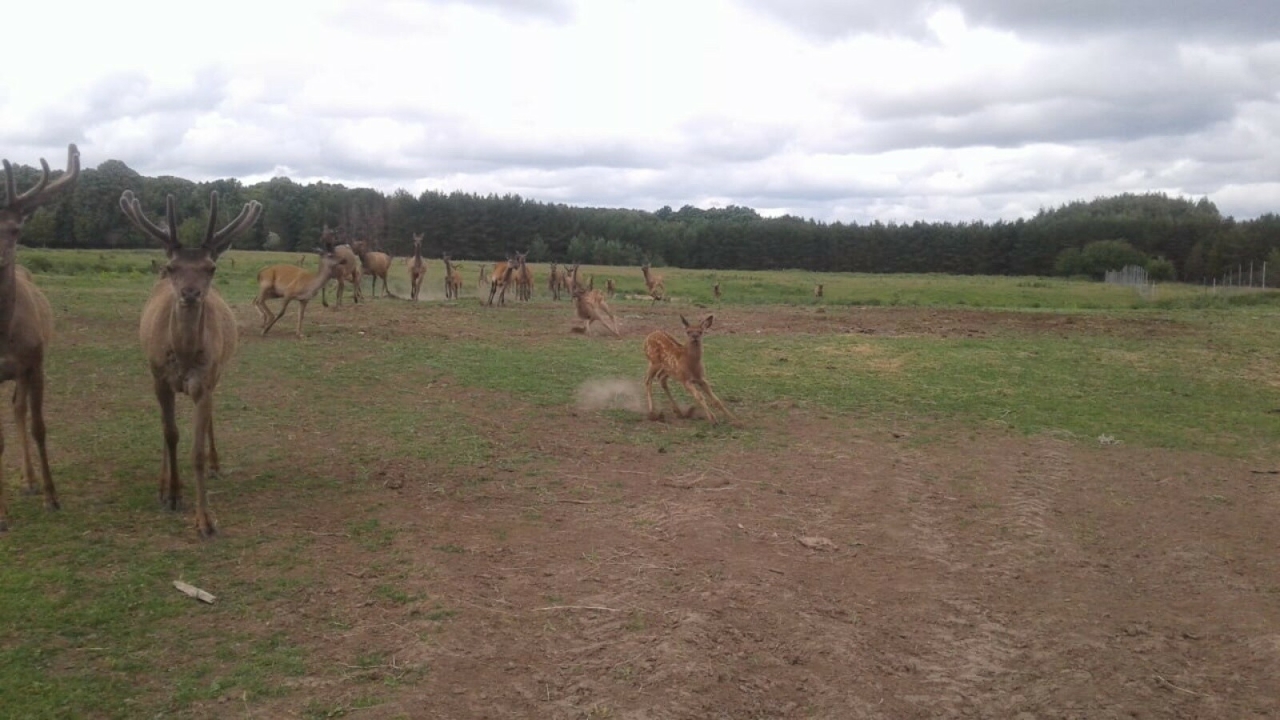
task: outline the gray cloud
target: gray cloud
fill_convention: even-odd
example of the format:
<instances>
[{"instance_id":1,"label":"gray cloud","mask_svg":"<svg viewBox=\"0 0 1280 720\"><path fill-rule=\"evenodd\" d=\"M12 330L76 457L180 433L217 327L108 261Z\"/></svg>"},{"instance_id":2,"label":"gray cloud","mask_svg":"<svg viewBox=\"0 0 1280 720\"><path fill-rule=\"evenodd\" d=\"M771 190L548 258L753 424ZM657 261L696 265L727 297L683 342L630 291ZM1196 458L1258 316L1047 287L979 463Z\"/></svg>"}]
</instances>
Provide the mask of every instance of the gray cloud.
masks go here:
<instances>
[{"instance_id":1,"label":"gray cloud","mask_svg":"<svg viewBox=\"0 0 1280 720\"><path fill-rule=\"evenodd\" d=\"M741 0L743 5L812 36L830 40L854 35L887 34L921 37L928 34L925 23L930 14L945 7L960 8L971 25L979 25L1059 40L1065 36L1146 34L1175 35L1181 38L1233 38L1250 41L1269 40L1280 34L1280 13L1272 0L1179 0L1172 2L1165 0L980 0L885 2L880 0Z\"/></svg>"}]
</instances>

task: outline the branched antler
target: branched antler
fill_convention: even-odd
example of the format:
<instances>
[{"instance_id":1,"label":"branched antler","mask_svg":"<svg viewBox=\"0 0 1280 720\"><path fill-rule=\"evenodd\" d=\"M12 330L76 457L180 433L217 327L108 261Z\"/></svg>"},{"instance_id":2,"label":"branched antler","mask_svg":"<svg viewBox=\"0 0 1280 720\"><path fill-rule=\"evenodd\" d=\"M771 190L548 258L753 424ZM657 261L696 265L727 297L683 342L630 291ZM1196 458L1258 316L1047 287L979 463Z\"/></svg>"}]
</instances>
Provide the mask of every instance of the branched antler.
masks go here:
<instances>
[{"instance_id":1,"label":"branched antler","mask_svg":"<svg viewBox=\"0 0 1280 720\"><path fill-rule=\"evenodd\" d=\"M36 185L20 195L16 192L16 184L12 167L8 159L2 160L5 176L6 202L4 208L19 212L24 216L30 215L36 209L50 200L65 188L70 186L78 177L80 170L79 152L75 144L69 144L67 170L56 181L50 182L50 168L45 158L39 158L43 174Z\"/></svg>"}]
</instances>

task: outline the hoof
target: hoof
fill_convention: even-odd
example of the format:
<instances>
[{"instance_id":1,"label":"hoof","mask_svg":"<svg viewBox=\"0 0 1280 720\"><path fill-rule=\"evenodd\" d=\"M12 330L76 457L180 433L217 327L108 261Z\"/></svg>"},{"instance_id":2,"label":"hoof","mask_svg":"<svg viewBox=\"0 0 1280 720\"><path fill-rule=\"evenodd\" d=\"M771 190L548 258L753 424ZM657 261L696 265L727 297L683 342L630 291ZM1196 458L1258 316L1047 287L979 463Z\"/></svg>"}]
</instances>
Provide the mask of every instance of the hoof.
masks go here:
<instances>
[{"instance_id":1,"label":"hoof","mask_svg":"<svg viewBox=\"0 0 1280 720\"><path fill-rule=\"evenodd\" d=\"M648 420L656 422L665 422L665 414L661 412L653 413L652 411L648 416Z\"/></svg>"},{"instance_id":2,"label":"hoof","mask_svg":"<svg viewBox=\"0 0 1280 720\"><path fill-rule=\"evenodd\" d=\"M215 539L217 535L217 529L213 526L206 528L197 528L197 533L199 538L204 541L209 541Z\"/></svg>"},{"instance_id":3,"label":"hoof","mask_svg":"<svg viewBox=\"0 0 1280 720\"><path fill-rule=\"evenodd\" d=\"M57 498L50 499L46 499L45 506L48 511L57 511L61 510L61 505Z\"/></svg>"}]
</instances>

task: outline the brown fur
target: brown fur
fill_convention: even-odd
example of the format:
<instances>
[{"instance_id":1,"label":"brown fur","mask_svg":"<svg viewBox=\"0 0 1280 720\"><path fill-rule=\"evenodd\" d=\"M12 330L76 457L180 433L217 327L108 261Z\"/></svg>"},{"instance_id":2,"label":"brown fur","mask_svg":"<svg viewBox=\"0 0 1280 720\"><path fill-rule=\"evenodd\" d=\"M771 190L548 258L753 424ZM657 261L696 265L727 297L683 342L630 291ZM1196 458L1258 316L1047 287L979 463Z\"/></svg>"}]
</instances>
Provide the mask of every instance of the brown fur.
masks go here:
<instances>
[{"instance_id":1,"label":"brown fur","mask_svg":"<svg viewBox=\"0 0 1280 720\"><path fill-rule=\"evenodd\" d=\"M714 315L708 315L700 324L692 325L681 315L688 341L688 345L682 345L666 331L655 331L646 337L644 351L649 363L645 378L645 387L650 420L662 420L662 414L654 411L652 395L652 382L659 379L677 417L690 418L694 410L692 405L687 411L681 410L668 385L668 380L673 378L680 382L703 410L711 424L718 424L718 419L708 406L703 394L710 397L717 407L733 422L737 419L713 392L706 378L702 362L702 335L712 324Z\"/></svg>"},{"instance_id":2,"label":"brown fur","mask_svg":"<svg viewBox=\"0 0 1280 720\"><path fill-rule=\"evenodd\" d=\"M22 467L28 493L43 491L45 507L53 511L60 508L48 461L46 427L43 408L45 378L43 360L53 336L53 313L49 302L35 285L29 271L17 265L17 247L23 225L36 209L76 183L80 169L78 148L73 144L68 147L67 172L50 183L50 169L45 159L41 159L42 175L36 186L19 195L9 160L3 160L6 193L4 205L0 205L0 382L14 380L13 410L16 428L22 447L23 459ZM7 529L7 507L4 500L3 477L0 472L0 533ZM37 491L31 445L32 437L35 441L42 489ZM3 438L0 434L0 456L4 447Z\"/></svg>"},{"instance_id":3,"label":"brown fur","mask_svg":"<svg viewBox=\"0 0 1280 720\"><path fill-rule=\"evenodd\" d=\"M161 411L164 440L159 494L162 504L175 511L180 505L180 486L177 459L178 431L175 414L175 395L182 392L190 396L195 405L193 459L196 481L196 523L198 535L207 538L216 534L216 525L209 509L205 490L206 466L216 474L219 469L213 426L213 395L222 374L237 349L237 328L234 314L213 285L217 257L229 247L235 235L253 225L263 209L258 202L249 202L235 219L215 233L218 203L216 191L210 194L210 220L202 246L188 249L179 245L173 195L167 197L167 230L159 227L144 215L139 201L127 189L119 200L123 211L137 228L163 244L169 261L161 279L155 283L141 316L138 335L153 376L153 386Z\"/></svg>"},{"instance_id":4,"label":"brown fur","mask_svg":"<svg viewBox=\"0 0 1280 720\"><path fill-rule=\"evenodd\" d=\"M513 256L508 257L507 261L495 264L494 269L489 278L489 295L487 305L492 306L495 295L499 301L499 305L505 305L505 294L508 287L515 284L518 277L522 277L521 269L525 264L525 253L517 253Z\"/></svg>"},{"instance_id":5,"label":"brown fur","mask_svg":"<svg viewBox=\"0 0 1280 720\"><path fill-rule=\"evenodd\" d=\"M664 298L665 294L664 276L652 272L649 264L646 263L641 266L648 294L652 297L651 307L654 302Z\"/></svg>"},{"instance_id":6,"label":"brown fur","mask_svg":"<svg viewBox=\"0 0 1280 720\"><path fill-rule=\"evenodd\" d=\"M588 333L592 322L599 321L617 337L621 337L617 324L616 318L607 304L602 293L579 284L577 280L577 273L578 267L576 263L567 275L571 295L575 305L575 311L578 319L586 322L583 326L575 327L574 332Z\"/></svg>"},{"instance_id":7,"label":"brown fur","mask_svg":"<svg viewBox=\"0 0 1280 720\"><path fill-rule=\"evenodd\" d=\"M352 296L354 304L360 302L363 298L361 286L361 263L349 244L338 242L336 231L326 226L322 229L321 240L321 247L333 246L335 256L338 261L338 269L330 276L338 282L335 302L340 307L346 284L352 284ZM327 282L321 291L322 305L327 308Z\"/></svg>"},{"instance_id":8,"label":"brown fur","mask_svg":"<svg viewBox=\"0 0 1280 720\"><path fill-rule=\"evenodd\" d=\"M382 280L385 295L391 296L387 283L387 279L391 263L391 257L385 253L368 250L365 241L361 240L352 243L352 248L360 260L363 267L362 274L371 276L372 282L372 297L376 298L376 290L378 279Z\"/></svg>"},{"instance_id":9,"label":"brown fur","mask_svg":"<svg viewBox=\"0 0 1280 720\"><path fill-rule=\"evenodd\" d=\"M548 281L548 288L554 299L559 301L562 293L570 290L569 284L567 280L567 270L556 263L551 263Z\"/></svg>"},{"instance_id":10,"label":"brown fur","mask_svg":"<svg viewBox=\"0 0 1280 720\"><path fill-rule=\"evenodd\" d=\"M814 290L814 294L815 298L822 298L824 294L824 288L823 284L817 284Z\"/></svg>"},{"instance_id":11,"label":"brown fur","mask_svg":"<svg viewBox=\"0 0 1280 720\"><path fill-rule=\"evenodd\" d=\"M718 281L713 287L713 294L716 301L720 300L722 296L720 284Z\"/></svg>"},{"instance_id":12,"label":"brown fur","mask_svg":"<svg viewBox=\"0 0 1280 720\"><path fill-rule=\"evenodd\" d=\"M445 298L454 300L458 299L463 281L461 271L461 267L453 264L449 255L445 253L442 257L442 261L445 266ZM483 268L481 268L481 273L483 276Z\"/></svg>"},{"instance_id":13,"label":"brown fur","mask_svg":"<svg viewBox=\"0 0 1280 720\"><path fill-rule=\"evenodd\" d=\"M616 291L615 283L613 279L606 279L606 291L608 299L613 299L615 295Z\"/></svg>"},{"instance_id":14,"label":"brown fur","mask_svg":"<svg viewBox=\"0 0 1280 720\"><path fill-rule=\"evenodd\" d=\"M262 335L266 335L276 322L283 316L290 302L296 300L299 304L296 337L304 337L302 329L307 303L317 295L340 268L339 261L332 247L318 248L319 260L317 272L313 273L292 265L274 265L263 268L258 275L259 292L252 304L259 310L263 322ZM283 302L278 314L273 314L267 304L268 300L283 298Z\"/></svg>"},{"instance_id":15,"label":"brown fur","mask_svg":"<svg viewBox=\"0 0 1280 720\"><path fill-rule=\"evenodd\" d=\"M424 236L416 233L413 236L414 255L407 260L411 287L411 300L417 301L426 272L426 263L421 254L421 247Z\"/></svg>"}]
</instances>

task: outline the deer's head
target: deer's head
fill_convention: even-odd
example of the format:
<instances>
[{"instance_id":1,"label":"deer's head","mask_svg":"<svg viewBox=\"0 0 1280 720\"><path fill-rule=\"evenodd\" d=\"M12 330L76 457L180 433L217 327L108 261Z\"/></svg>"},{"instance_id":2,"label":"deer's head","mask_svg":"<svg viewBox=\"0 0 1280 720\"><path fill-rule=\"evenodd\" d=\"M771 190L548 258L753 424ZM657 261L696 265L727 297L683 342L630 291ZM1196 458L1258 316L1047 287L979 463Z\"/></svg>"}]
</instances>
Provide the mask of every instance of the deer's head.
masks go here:
<instances>
[{"instance_id":1,"label":"deer's head","mask_svg":"<svg viewBox=\"0 0 1280 720\"><path fill-rule=\"evenodd\" d=\"M681 314L680 319L685 327L685 331L691 347L700 346L702 337L705 331L712 326L714 315L709 315L698 324L690 324L688 320Z\"/></svg>"},{"instance_id":2,"label":"deer's head","mask_svg":"<svg viewBox=\"0 0 1280 720\"><path fill-rule=\"evenodd\" d=\"M424 238L423 234L413 233L413 244L415 252L420 251Z\"/></svg>"},{"instance_id":3,"label":"deer's head","mask_svg":"<svg viewBox=\"0 0 1280 720\"><path fill-rule=\"evenodd\" d=\"M5 195L5 202L0 207L0 243L6 248L11 248L16 246L23 224L38 208L53 199L64 190L74 184L80 172L79 152L75 144L69 144L68 149L67 171L54 181L50 182L50 168L45 159L41 158L42 176L36 185L19 195L17 191L13 168L7 159L3 160Z\"/></svg>"},{"instance_id":4,"label":"deer's head","mask_svg":"<svg viewBox=\"0 0 1280 720\"><path fill-rule=\"evenodd\" d=\"M174 196L168 195L166 199L166 227L162 228L153 222L143 213L140 202L129 189L121 195L120 204L125 214L138 229L160 242L166 253L168 263L162 267L161 277L170 283L179 305L185 308L199 307L209 292L216 269L216 259L230 247L235 235L251 226L261 214L262 205L255 201L247 203L236 218L217 231L218 197L216 191L211 192L209 221L203 244L194 248L183 248L178 238Z\"/></svg>"}]
</instances>

